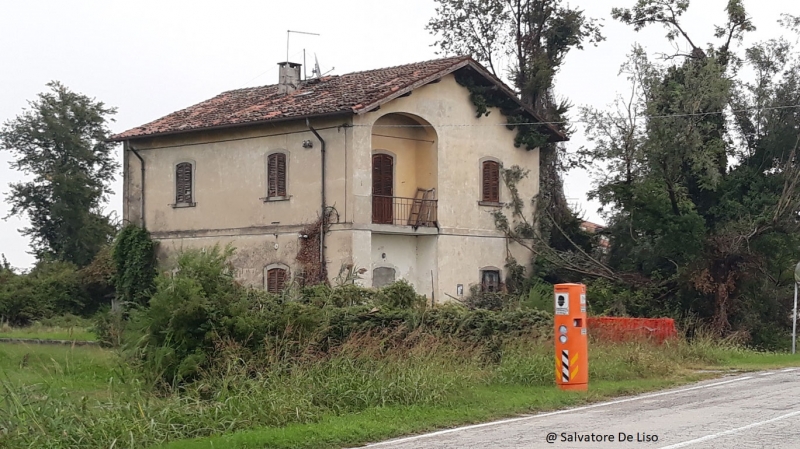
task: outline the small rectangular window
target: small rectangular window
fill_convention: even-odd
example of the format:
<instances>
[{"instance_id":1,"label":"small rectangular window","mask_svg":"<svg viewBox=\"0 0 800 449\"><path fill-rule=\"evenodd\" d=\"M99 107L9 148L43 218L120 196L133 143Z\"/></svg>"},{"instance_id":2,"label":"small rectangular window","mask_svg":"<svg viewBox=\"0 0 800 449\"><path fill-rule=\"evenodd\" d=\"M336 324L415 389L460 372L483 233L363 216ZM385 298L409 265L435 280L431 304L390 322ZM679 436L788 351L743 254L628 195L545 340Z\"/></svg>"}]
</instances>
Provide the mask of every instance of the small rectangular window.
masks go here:
<instances>
[{"instance_id":1,"label":"small rectangular window","mask_svg":"<svg viewBox=\"0 0 800 449\"><path fill-rule=\"evenodd\" d=\"M501 287L500 276L500 272L496 270L485 270L481 272L481 291L486 292L499 292Z\"/></svg>"}]
</instances>

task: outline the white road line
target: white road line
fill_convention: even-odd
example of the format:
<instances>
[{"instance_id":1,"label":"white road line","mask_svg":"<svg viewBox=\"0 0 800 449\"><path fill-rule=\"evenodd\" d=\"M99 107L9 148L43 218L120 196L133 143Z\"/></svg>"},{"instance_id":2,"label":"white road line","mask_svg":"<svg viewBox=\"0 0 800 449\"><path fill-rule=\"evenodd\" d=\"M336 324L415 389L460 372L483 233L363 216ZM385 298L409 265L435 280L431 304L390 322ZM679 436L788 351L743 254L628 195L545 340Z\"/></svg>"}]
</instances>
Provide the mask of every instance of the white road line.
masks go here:
<instances>
[{"instance_id":1,"label":"white road line","mask_svg":"<svg viewBox=\"0 0 800 449\"><path fill-rule=\"evenodd\" d=\"M789 372L797 370L799 368L790 368L786 369L780 371L782 372Z\"/></svg>"},{"instance_id":2,"label":"white road line","mask_svg":"<svg viewBox=\"0 0 800 449\"><path fill-rule=\"evenodd\" d=\"M517 422L582 411L595 408L664 396L720 386L754 378L751 376L745 376L729 380L677 390L667 391L646 395L627 398L557 411L502 420L479 424L460 427L419 435L391 440L371 444L362 447L373 447L391 444L397 444L468 430Z\"/></svg>"},{"instance_id":3,"label":"white road line","mask_svg":"<svg viewBox=\"0 0 800 449\"><path fill-rule=\"evenodd\" d=\"M760 376L766 376L775 374L775 372L767 372L763 373L759 373Z\"/></svg>"},{"instance_id":4,"label":"white road line","mask_svg":"<svg viewBox=\"0 0 800 449\"><path fill-rule=\"evenodd\" d=\"M676 449L711 440L736 433L753 428L795 416L800 415L800 410L792 412L767 420L754 423L741 427L709 435L695 439L660 448L661 449Z\"/></svg>"}]
</instances>

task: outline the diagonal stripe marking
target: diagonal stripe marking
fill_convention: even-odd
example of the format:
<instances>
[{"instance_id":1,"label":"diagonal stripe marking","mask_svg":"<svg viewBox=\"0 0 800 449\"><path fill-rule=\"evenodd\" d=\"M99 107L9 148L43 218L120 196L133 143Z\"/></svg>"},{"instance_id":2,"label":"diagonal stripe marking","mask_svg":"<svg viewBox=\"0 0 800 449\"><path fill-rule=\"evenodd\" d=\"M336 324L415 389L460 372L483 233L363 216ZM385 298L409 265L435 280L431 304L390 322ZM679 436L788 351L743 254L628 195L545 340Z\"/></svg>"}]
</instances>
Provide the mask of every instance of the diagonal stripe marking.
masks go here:
<instances>
[{"instance_id":1,"label":"diagonal stripe marking","mask_svg":"<svg viewBox=\"0 0 800 449\"><path fill-rule=\"evenodd\" d=\"M699 443L738 433L742 431L761 426L795 416L800 415L800 410L792 412L767 420L754 423L748 425L698 438L667 446L662 447L661 449L676 449L685 447Z\"/></svg>"}]
</instances>

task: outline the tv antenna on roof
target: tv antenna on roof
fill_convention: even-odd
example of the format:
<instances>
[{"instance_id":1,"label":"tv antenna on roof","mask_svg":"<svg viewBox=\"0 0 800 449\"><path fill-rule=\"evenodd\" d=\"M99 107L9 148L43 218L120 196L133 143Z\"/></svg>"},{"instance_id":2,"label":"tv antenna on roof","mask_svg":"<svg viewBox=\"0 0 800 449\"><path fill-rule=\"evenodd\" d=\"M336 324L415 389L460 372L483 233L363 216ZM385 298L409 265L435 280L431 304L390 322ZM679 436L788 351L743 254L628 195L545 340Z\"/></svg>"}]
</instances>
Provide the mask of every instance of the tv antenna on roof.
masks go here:
<instances>
[{"instance_id":1,"label":"tv antenna on roof","mask_svg":"<svg viewBox=\"0 0 800 449\"><path fill-rule=\"evenodd\" d=\"M307 32L291 30L287 30L287 37L286 58L286 62L289 62L289 48L290 34L292 33L309 35L320 36L320 34L316 33Z\"/></svg>"},{"instance_id":2,"label":"tv antenna on roof","mask_svg":"<svg viewBox=\"0 0 800 449\"><path fill-rule=\"evenodd\" d=\"M335 67L332 67L328 72L322 73L319 64L318 59L316 54L316 52L314 56L315 58L315 66L313 70L312 71L312 77L315 78L320 78L326 74L329 73L335 69Z\"/></svg>"}]
</instances>

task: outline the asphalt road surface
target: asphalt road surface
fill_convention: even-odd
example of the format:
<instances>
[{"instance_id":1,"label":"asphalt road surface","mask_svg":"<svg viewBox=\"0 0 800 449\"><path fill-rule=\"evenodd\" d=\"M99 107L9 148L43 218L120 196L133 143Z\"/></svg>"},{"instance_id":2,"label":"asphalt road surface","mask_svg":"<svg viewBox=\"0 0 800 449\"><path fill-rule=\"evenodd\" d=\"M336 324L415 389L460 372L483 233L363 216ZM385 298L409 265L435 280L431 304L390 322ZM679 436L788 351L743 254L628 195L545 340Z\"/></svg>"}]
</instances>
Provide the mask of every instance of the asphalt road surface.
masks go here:
<instances>
[{"instance_id":1,"label":"asphalt road surface","mask_svg":"<svg viewBox=\"0 0 800 449\"><path fill-rule=\"evenodd\" d=\"M659 448L663 449L694 448L712 449L725 448L800 448L800 368L791 368L726 377L664 391L619 399L566 410L525 416L376 443L366 447L385 449L431 448L435 449L478 448L483 449L550 448L554 449L579 448Z\"/></svg>"}]
</instances>

